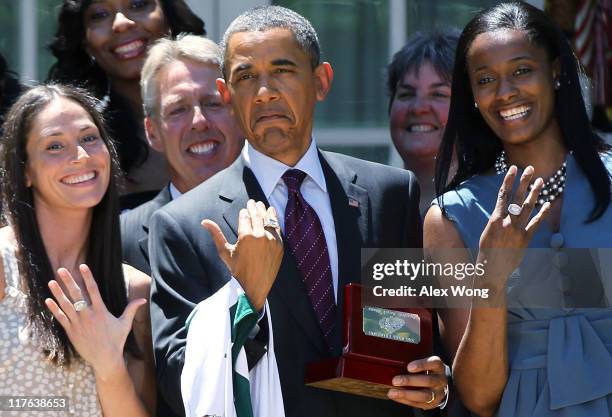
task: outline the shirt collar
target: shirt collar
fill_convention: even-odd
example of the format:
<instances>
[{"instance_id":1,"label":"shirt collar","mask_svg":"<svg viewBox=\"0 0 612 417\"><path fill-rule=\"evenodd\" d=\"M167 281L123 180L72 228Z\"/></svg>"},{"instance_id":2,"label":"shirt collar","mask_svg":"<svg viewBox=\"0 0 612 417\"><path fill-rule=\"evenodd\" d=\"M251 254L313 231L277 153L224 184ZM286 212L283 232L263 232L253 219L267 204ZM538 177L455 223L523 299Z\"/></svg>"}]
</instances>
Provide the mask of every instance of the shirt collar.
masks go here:
<instances>
[{"instance_id":1,"label":"shirt collar","mask_svg":"<svg viewBox=\"0 0 612 417\"><path fill-rule=\"evenodd\" d=\"M172 201L173 200L181 196L182 194L174 185L171 181L169 184L169 190L171 197Z\"/></svg>"},{"instance_id":2,"label":"shirt collar","mask_svg":"<svg viewBox=\"0 0 612 417\"><path fill-rule=\"evenodd\" d=\"M246 140L242 153L246 166L252 170L261 187L267 200L269 198L284 173L290 169L298 169L306 173L317 185L322 191L327 192L325 179L319 158L315 139L312 138L311 143L306 152L293 168L256 150Z\"/></svg>"}]
</instances>

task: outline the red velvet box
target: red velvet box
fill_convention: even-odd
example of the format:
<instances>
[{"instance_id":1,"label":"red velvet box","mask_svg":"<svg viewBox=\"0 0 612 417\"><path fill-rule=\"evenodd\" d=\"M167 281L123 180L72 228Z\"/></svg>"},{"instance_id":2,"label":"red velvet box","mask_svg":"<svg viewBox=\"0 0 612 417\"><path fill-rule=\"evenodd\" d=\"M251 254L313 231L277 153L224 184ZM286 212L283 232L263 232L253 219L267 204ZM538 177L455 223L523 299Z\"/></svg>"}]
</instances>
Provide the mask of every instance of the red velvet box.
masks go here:
<instances>
[{"instance_id":1,"label":"red velvet box","mask_svg":"<svg viewBox=\"0 0 612 417\"><path fill-rule=\"evenodd\" d=\"M385 398L394 376L407 373L407 364L413 360L428 357L432 352L432 311L425 308L385 308L383 299L374 296L371 291L356 284L348 284L345 288L343 351L342 357L328 359L307 365L305 383L310 386L377 398ZM371 334L372 325L381 327L381 336L367 335L364 327L364 314L368 323L368 330ZM416 332L409 332L410 325L415 331L418 327L420 337L416 340ZM406 340L411 338L411 342L394 340L394 337ZM378 323L371 316L381 317ZM407 331L397 333L401 328ZM406 321L402 328L402 320Z\"/></svg>"}]
</instances>

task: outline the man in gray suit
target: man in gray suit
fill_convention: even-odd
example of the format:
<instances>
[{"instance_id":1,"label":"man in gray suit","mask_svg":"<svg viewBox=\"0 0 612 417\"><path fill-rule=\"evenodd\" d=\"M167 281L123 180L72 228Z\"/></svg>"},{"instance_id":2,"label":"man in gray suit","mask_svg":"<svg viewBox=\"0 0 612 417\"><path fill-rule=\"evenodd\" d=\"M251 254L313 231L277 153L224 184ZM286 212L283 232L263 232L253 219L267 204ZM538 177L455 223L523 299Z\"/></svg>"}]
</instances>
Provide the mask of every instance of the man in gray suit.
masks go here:
<instances>
[{"instance_id":1,"label":"man in gray suit","mask_svg":"<svg viewBox=\"0 0 612 417\"><path fill-rule=\"evenodd\" d=\"M155 150L163 153L168 164L171 180L154 199L122 215L121 224L123 255L123 261L150 275L148 249L148 239L149 221L154 211L196 186L232 163L238 155L244 143L243 134L230 112L230 106L223 103L216 86L216 79L221 76L218 58L218 46L209 39L193 35L184 35L175 40L161 39L150 50L142 70L141 85L144 106L146 135L150 145Z\"/></svg>"},{"instance_id":2,"label":"man in gray suit","mask_svg":"<svg viewBox=\"0 0 612 417\"><path fill-rule=\"evenodd\" d=\"M246 11L230 23L220 47L223 79L216 81L225 103L231 103L248 142L234 163L181 198L166 205L155 213L151 222L150 244L152 273L151 316L157 380L160 391L176 412L182 411L180 383L184 362L187 331L184 323L197 304L222 287L230 278L230 273L217 250L229 250L223 238L233 242L239 237L238 218L248 201L249 211L255 213L251 199L275 207L284 241L283 259L270 291L252 302L257 306L266 295L270 307L275 352L286 417L410 416L413 410L397 402L425 409L435 408L443 401L446 382L444 365L437 356L416 361L414 373L395 380L400 389L392 390L389 397L398 402L379 400L308 387L304 383L305 364L338 355L342 352L343 289L346 284L360 281L360 249L366 247L422 247L422 236L419 209L419 189L413 173L318 149L312 134L315 104L325 99L334 77L330 63L321 62L317 35L308 21L297 13L277 5ZM235 275L244 287L263 281L261 270L262 259L253 259L253 268L245 268ZM246 356L250 366L266 350L256 346ZM265 345L267 338L262 327L253 339ZM203 218L209 233L201 228Z\"/></svg>"}]
</instances>

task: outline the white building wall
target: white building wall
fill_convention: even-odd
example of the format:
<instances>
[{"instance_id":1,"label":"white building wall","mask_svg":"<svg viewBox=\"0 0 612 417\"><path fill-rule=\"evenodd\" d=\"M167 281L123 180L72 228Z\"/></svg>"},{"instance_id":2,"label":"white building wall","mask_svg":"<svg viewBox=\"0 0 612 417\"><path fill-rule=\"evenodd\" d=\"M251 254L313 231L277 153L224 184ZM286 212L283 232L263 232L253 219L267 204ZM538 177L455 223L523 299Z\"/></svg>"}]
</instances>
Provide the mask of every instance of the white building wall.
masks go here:
<instances>
[{"instance_id":1,"label":"white building wall","mask_svg":"<svg viewBox=\"0 0 612 417\"><path fill-rule=\"evenodd\" d=\"M187 2L194 12L195 12L205 21L208 37L218 43L230 22L243 11L253 7L266 5L272 2L268 0L187 0Z\"/></svg>"}]
</instances>

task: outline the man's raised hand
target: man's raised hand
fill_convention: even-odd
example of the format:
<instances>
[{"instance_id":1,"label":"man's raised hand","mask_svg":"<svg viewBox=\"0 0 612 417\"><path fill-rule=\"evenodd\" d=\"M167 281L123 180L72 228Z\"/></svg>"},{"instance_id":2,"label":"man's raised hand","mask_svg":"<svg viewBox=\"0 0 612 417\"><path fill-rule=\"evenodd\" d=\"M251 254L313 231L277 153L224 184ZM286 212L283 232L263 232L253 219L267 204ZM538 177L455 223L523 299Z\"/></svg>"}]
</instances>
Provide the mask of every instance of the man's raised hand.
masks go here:
<instances>
[{"instance_id":1,"label":"man's raised hand","mask_svg":"<svg viewBox=\"0 0 612 417\"><path fill-rule=\"evenodd\" d=\"M239 281L250 301L257 310L261 309L277 275L283 256L283 246L280 228L276 211L272 206L266 210L264 203L248 200L246 209L241 209L239 214L238 229L238 241L234 244L230 244L217 224L211 220L205 219L201 224L211 234L219 255L235 278Z\"/></svg>"}]
</instances>

